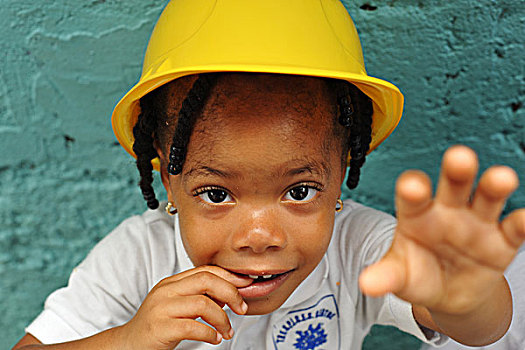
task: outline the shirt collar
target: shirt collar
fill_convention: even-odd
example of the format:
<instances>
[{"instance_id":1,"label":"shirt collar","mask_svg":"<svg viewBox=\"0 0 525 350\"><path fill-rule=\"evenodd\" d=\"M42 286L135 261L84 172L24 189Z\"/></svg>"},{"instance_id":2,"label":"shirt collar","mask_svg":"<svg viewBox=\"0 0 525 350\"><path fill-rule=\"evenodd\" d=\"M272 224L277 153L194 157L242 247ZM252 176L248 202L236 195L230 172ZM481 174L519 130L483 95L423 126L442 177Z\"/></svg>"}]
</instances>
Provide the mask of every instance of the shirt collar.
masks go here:
<instances>
[{"instance_id":1,"label":"shirt collar","mask_svg":"<svg viewBox=\"0 0 525 350\"><path fill-rule=\"evenodd\" d=\"M174 215L174 223L176 251L177 256L177 260L179 264L178 268L178 272L186 271L195 267L194 263L190 259L184 247L181 236L179 224L178 215Z\"/></svg>"},{"instance_id":2,"label":"shirt collar","mask_svg":"<svg viewBox=\"0 0 525 350\"><path fill-rule=\"evenodd\" d=\"M316 267L298 287L294 291L281 307L283 309L292 308L310 298L316 294L322 286L325 280L327 279L329 271L329 267L328 260L326 254L325 254L318 265Z\"/></svg>"}]
</instances>

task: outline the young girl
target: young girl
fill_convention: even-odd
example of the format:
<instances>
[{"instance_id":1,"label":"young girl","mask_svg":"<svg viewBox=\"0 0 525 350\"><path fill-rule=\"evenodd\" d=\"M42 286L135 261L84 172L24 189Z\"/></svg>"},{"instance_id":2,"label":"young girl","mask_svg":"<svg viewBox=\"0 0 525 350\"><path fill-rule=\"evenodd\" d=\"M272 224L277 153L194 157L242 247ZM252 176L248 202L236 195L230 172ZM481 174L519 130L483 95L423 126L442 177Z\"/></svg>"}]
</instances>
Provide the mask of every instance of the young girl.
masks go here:
<instances>
[{"instance_id":1,"label":"young girl","mask_svg":"<svg viewBox=\"0 0 525 350\"><path fill-rule=\"evenodd\" d=\"M137 158L142 193L151 211L127 220L99 243L71 276L68 286L51 294L41 315L28 327L26 336L15 346L60 349L357 349L373 323L393 325L437 346L450 337L469 345L487 344L503 336L512 318L511 296L503 272L525 237L525 210L516 211L500 223L499 216L506 198L517 188L517 175L509 168L495 166L484 173L470 201L477 165L475 153L459 145L446 152L436 196L432 199L430 182L422 172L411 171L401 175L396 188L397 221L388 215L339 198L348 165L347 186L356 188L365 156L390 134L401 117L402 96L393 85L366 75L356 31L342 4L334 0L308 1L174 0L167 6L154 31L146 55L142 79L116 106L113 117L114 130L121 144ZM169 202L160 206L151 184L153 167L160 171Z\"/></svg>"}]
</instances>

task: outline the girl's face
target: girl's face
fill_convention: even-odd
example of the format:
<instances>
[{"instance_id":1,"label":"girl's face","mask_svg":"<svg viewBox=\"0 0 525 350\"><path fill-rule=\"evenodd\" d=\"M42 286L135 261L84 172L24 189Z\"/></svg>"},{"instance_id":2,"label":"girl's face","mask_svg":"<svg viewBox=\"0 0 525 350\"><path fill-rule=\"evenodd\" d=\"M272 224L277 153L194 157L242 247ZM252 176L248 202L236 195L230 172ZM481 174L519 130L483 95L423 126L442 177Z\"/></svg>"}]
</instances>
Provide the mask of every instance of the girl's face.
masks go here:
<instances>
[{"instance_id":1,"label":"girl's face","mask_svg":"<svg viewBox=\"0 0 525 350\"><path fill-rule=\"evenodd\" d=\"M177 206L183 243L190 258L195 265L216 265L237 274L267 276L240 291L249 307L248 314L266 314L280 307L301 282L308 276L321 260L330 241L334 220L336 202L339 197L345 169L342 165L342 141L335 136L334 107L324 83L316 79L289 76L232 74L220 79L213 91L191 137L183 170L179 176L166 175L167 154L162 155L162 178L169 198ZM174 103L173 109L177 111L181 101Z\"/></svg>"}]
</instances>

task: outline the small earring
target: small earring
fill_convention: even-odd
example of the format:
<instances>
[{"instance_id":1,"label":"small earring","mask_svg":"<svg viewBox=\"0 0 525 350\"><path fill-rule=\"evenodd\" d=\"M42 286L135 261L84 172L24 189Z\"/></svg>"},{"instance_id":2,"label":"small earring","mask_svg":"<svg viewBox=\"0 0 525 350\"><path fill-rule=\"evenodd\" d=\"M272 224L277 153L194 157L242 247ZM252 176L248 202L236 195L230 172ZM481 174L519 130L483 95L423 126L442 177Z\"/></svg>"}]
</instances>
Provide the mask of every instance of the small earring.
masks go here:
<instances>
[{"instance_id":1,"label":"small earring","mask_svg":"<svg viewBox=\"0 0 525 350\"><path fill-rule=\"evenodd\" d=\"M171 201L169 202L168 202L165 208L166 213L170 215L171 216L177 214L177 209L173 204Z\"/></svg>"},{"instance_id":2,"label":"small earring","mask_svg":"<svg viewBox=\"0 0 525 350\"><path fill-rule=\"evenodd\" d=\"M339 198L338 197L336 206L335 210L336 212L340 212L342 211L344 206L343 201Z\"/></svg>"}]
</instances>

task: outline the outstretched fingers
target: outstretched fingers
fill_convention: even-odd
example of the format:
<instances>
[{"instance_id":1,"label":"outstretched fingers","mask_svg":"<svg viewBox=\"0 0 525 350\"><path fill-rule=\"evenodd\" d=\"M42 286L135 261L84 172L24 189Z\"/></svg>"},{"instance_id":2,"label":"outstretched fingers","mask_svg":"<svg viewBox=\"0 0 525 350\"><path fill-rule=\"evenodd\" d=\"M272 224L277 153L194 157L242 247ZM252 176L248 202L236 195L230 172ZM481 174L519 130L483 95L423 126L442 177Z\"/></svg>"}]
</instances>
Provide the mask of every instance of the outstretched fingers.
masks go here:
<instances>
[{"instance_id":1,"label":"outstretched fingers","mask_svg":"<svg viewBox=\"0 0 525 350\"><path fill-rule=\"evenodd\" d=\"M514 211L503 220L501 224L501 227L507 240L510 244L516 248L521 246L525 240L525 207Z\"/></svg>"},{"instance_id":2,"label":"outstretched fingers","mask_svg":"<svg viewBox=\"0 0 525 350\"><path fill-rule=\"evenodd\" d=\"M398 179L396 183L396 195L395 199L396 209L398 217L410 217L418 215L425 211L432 204L432 192L431 181L427 175L424 172L416 170L407 170Z\"/></svg>"},{"instance_id":3,"label":"outstretched fingers","mask_svg":"<svg viewBox=\"0 0 525 350\"><path fill-rule=\"evenodd\" d=\"M374 297L379 297L389 293L397 293L405 286L406 278L406 267L402 257L397 254L391 249L380 261L370 266L363 270L359 278L359 285L362 292L367 295Z\"/></svg>"},{"instance_id":4,"label":"outstretched fingers","mask_svg":"<svg viewBox=\"0 0 525 350\"><path fill-rule=\"evenodd\" d=\"M518 187L519 182L516 172L511 168L504 166L493 166L484 172L479 181L472 203L472 208L475 214L481 219L487 221L498 221L507 199Z\"/></svg>"},{"instance_id":5,"label":"outstretched fingers","mask_svg":"<svg viewBox=\"0 0 525 350\"><path fill-rule=\"evenodd\" d=\"M436 201L447 206L456 207L467 206L472 192L472 187L478 171L478 161L476 153L471 149L465 146L458 145L449 148L445 153L443 157L439 181L436 193Z\"/></svg>"}]
</instances>

